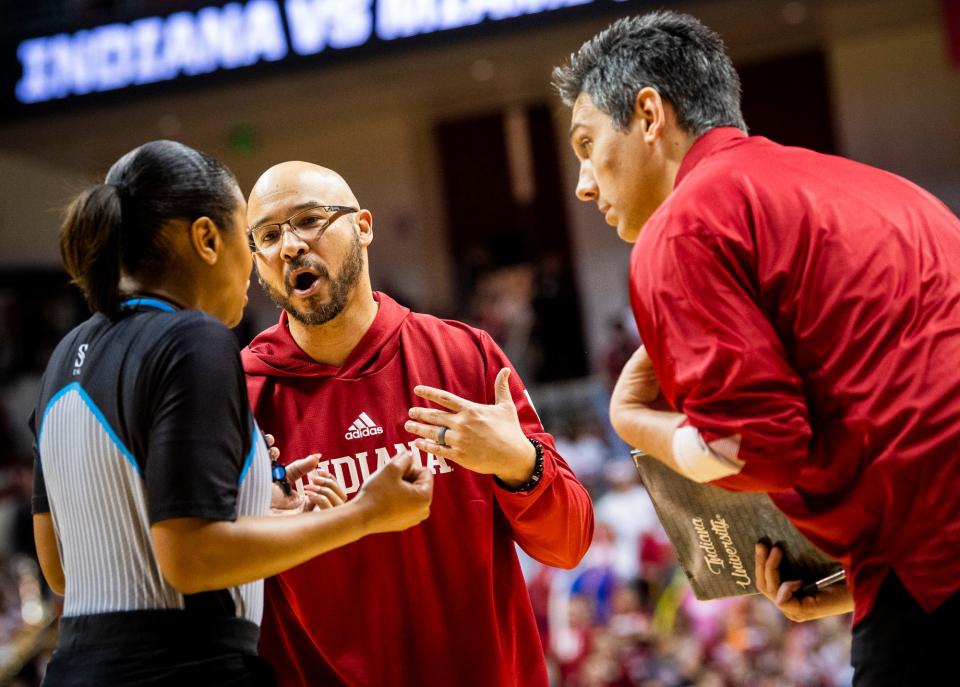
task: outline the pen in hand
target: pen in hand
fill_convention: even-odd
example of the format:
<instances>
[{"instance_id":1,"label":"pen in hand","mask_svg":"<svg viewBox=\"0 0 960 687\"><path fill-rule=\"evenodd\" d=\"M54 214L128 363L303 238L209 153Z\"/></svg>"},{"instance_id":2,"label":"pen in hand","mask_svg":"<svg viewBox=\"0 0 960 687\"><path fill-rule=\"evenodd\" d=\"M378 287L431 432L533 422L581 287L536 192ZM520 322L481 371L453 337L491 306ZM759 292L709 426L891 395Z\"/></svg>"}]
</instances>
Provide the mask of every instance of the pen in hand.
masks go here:
<instances>
[{"instance_id":1,"label":"pen in hand","mask_svg":"<svg viewBox=\"0 0 960 687\"><path fill-rule=\"evenodd\" d=\"M846 571L842 569L823 578L805 585L794 594L798 597L811 596L815 594L819 591L834 584L845 581L846 577Z\"/></svg>"}]
</instances>

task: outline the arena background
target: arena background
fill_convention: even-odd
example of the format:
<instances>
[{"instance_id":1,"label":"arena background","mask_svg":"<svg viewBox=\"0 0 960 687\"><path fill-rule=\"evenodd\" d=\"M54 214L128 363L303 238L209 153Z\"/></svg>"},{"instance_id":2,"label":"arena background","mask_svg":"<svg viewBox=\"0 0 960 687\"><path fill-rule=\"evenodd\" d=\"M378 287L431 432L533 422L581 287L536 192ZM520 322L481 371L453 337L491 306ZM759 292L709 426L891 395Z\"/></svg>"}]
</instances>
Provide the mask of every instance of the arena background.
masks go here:
<instances>
[{"instance_id":1,"label":"arena background","mask_svg":"<svg viewBox=\"0 0 960 687\"><path fill-rule=\"evenodd\" d=\"M61 335L87 314L60 267L57 240L60 213L69 196L103 174L116 157L148 139L174 138L218 156L236 172L245 192L267 166L288 159L305 159L341 171L375 219L375 240L370 253L374 285L416 309L469 321L490 331L516 364L562 452L594 494L600 528L592 550L576 572L555 571L524 561L555 684L568 686L659 685L847 685L848 618L790 626L762 599L696 603L676 571L648 502L603 414L611 378L636 342L625 299L629 250L591 207L573 198L577 164L566 143L569 114L549 88L550 69L617 16L663 7L692 12L724 37L742 76L745 116L752 133L866 162L907 176L960 212L960 5L957 0L748 0L650 3L644 0L251 0L231 3L143 0L0 0L0 444L0 684L35 685L55 636L56 599L45 591L32 558L29 514L30 438L25 424L47 356ZM160 66L123 62L146 31L195 31L209 42ZM241 342L275 321L278 313L254 284Z\"/></svg>"}]
</instances>

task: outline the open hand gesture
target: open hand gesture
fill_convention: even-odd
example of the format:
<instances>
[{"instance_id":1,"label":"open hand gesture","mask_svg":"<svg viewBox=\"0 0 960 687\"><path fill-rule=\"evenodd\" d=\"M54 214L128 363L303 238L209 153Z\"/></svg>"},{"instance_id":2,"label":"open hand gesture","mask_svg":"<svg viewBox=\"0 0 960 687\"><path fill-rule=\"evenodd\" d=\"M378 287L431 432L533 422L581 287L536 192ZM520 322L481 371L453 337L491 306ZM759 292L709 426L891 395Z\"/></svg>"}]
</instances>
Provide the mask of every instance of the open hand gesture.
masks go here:
<instances>
[{"instance_id":1,"label":"open hand gesture","mask_svg":"<svg viewBox=\"0 0 960 687\"><path fill-rule=\"evenodd\" d=\"M445 390L420 385L413 390L416 395L442 406L445 410L422 407L411 408L409 412L410 420L405 423L405 430L422 437L415 442L419 449L452 461L479 474L493 474L509 486L518 486L530 479L536 460L536 450L524 434L509 387L510 368L502 368L498 374L495 383L495 403L487 405L467 400Z\"/></svg>"}]
</instances>

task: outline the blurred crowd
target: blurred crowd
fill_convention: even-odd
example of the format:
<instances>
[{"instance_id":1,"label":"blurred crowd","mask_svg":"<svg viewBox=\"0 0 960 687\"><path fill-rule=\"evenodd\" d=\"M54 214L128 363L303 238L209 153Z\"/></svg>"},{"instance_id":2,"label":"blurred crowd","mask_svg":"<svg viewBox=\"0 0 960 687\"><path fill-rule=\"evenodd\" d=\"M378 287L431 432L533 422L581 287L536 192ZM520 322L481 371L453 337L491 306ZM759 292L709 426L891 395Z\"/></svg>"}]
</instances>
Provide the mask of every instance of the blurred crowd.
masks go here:
<instances>
[{"instance_id":1,"label":"blurred crowd","mask_svg":"<svg viewBox=\"0 0 960 687\"><path fill-rule=\"evenodd\" d=\"M40 573L33 541L31 505L33 471L32 440L27 421L38 394L40 375L57 341L87 314L86 308L77 292L67 286L65 275L57 270L0 274L0 685L31 687L38 684L56 637L54 621L61 601L46 588Z\"/></svg>"},{"instance_id":2,"label":"blurred crowd","mask_svg":"<svg viewBox=\"0 0 960 687\"><path fill-rule=\"evenodd\" d=\"M32 465L11 449L17 442L13 440L3 417L3 407L0 403L0 443L5 447L0 464L0 685L27 687L38 684L46 659L52 648L55 637L51 624L59 606L59 599L51 594L43 582L33 545L30 506L32 483Z\"/></svg>"}]
</instances>

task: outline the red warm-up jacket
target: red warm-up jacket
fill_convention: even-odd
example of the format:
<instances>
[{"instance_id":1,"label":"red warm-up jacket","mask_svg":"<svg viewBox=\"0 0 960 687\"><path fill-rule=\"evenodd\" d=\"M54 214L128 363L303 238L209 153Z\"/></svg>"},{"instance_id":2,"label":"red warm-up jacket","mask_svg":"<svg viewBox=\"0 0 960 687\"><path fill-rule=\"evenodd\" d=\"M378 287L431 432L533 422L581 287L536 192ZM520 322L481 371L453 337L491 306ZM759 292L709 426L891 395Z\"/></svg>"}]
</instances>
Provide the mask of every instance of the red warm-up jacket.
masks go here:
<instances>
[{"instance_id":1,"label":"red warm-up jacket","mask_svg":"<svg viewBox=\"0 0 960 687\"><path fill-rule=\"evenodd\" d=\"M716 482L727 489L769 492L774 502L810 540L845 565L855 601L855 623L869 614L884 577L893 571L920 606L930 613L960 588L960 220L939 201L904 178L848 160L778 144L729 128L717 128L699 138L683 159L673 193L647 222L632 252L631 293L636 320L666 398L708 442L734 438L741 471Z\"/></svg>"}]
</instances>

